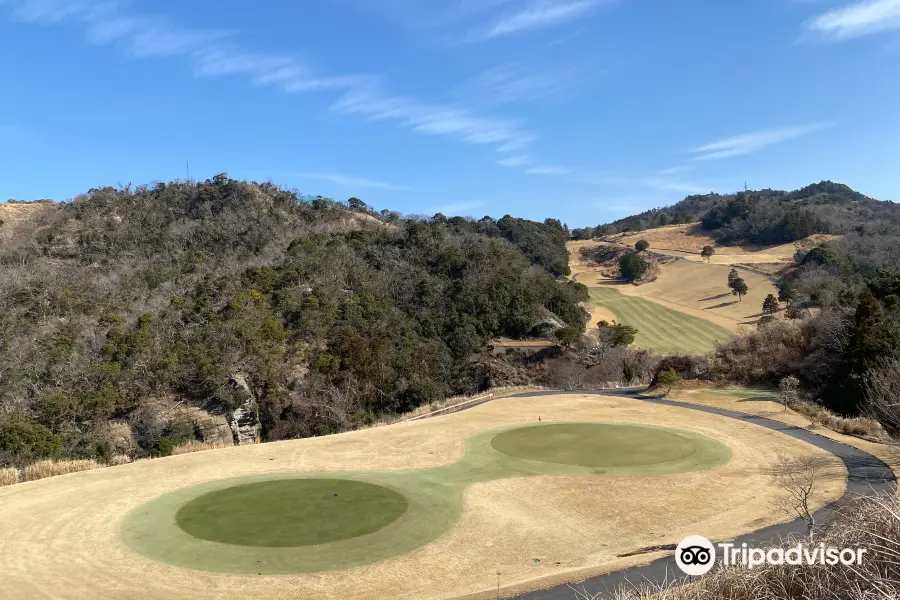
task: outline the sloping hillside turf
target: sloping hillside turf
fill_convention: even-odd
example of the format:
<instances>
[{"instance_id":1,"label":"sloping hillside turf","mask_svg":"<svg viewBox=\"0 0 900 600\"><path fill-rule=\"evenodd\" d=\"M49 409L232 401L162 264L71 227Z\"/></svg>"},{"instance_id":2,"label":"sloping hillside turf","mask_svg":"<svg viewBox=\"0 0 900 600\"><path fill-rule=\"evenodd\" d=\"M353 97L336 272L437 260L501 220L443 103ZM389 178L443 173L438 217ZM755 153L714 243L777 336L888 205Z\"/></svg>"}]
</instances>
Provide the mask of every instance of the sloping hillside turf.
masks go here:
<instances>
[{"instance_id":1,"label":"sloping hillside turf","mask_svg":"<svg viewBox=\"0 0 900 600\"><path fill-rule=\"evenodd\" d=\"M704 353L714 349L717 342L727 342L733 335L725 329L711 322L681 313L645 299L627 296L612 288L590 288L591 302L604 307L611 311L619 323L633 326L639 330L634 344L663 354L684 353Z\"/></svg>"}]
</instances>

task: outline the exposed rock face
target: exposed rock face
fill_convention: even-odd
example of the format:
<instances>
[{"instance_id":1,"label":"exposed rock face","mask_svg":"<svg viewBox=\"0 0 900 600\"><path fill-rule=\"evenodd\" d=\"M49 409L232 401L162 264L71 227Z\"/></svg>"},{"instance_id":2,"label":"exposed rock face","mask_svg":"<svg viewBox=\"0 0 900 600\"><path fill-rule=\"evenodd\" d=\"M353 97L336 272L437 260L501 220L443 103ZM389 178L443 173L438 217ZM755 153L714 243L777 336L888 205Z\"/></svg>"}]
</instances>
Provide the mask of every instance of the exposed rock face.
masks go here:
<instances>
[{"instance_id":1,"label":"exposed rock face","mask_svg":"<svg viewBox=\"0 0 900 600\"><path fill-rule=\"evenodd\" d=\"M565 322L548 309L543 308L540 313L533 327L533 332L537 335L544 338L552 339L555 331L566 326Z\"/></svg>"},{"instance_id":2,"label":"exposed rock face","mask_svg":"<svg viewBox=\"0 0 900 600\"><path fill-rule=\"evenodd\" d=\"M228 420L224 414L214 414L197 407L187 407L184 411L184 415L194 424L204 442L221 443L229 446L234 445L234 435Z\"/></svg>"},{"instance_id":3,"label":"exposed rock face","mask_svg":"<svg viewBox=\"0 0 900 600\"><path fill-rule=\"evenodd\" d=\"M241 393L244 398L244 402L232 412L230 425L236 445L246 445L259 443L260 439L261 427L258 416L258 405L244 374L232 374L232 382Z\"/></svg>"}]
</instances>

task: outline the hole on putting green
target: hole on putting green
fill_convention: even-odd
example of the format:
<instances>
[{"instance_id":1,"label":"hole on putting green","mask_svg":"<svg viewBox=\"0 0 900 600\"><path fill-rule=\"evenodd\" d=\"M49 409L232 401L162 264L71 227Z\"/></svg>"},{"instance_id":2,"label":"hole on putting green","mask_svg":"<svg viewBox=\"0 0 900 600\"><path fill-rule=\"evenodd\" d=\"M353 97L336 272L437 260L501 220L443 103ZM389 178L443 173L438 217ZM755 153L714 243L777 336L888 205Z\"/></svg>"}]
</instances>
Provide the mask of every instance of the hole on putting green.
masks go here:
<instances>
[{"instance_id":1,"label":"hole on putting green","mask_svg":"<svg viewBox=\"0 0 900 600\"><path fill-rule=\"evenodd\" d=\"M208 541L234 545L261 547L293 547L310 546L349 539L373 533L394 522L406 512L409 503L403 495L393 490L369 483L340 479L283 479L235 486L205 494L185 504L176 514L176 524L189 535Z\"/></svg>"},{"instance_id":2,"label":"hole on putting green","mask_svg":"<svg viewBox=\"0 0 900 600\"><path fill-rule=\"evenodd\" d=\"M521 427L500 433L492 438L491 445L495 450L516 458L599 469L615 467L646 466L674 461L691 456L697 450L694 440L665 429L627 425L600 423L562 423Z\"/></svg>"}]
</instances>

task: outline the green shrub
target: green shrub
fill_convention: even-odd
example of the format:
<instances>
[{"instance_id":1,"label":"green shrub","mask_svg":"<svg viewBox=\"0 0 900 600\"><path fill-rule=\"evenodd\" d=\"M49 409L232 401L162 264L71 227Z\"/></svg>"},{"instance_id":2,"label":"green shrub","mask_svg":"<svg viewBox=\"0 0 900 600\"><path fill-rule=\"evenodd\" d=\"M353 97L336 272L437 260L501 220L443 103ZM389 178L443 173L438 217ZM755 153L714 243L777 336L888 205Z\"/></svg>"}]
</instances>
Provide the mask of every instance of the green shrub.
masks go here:
<instances>
[{"instance_id":1,"label":"green shrub","mask_svg":"<svg viewBox=\"0 0 900 600\"><path fill-rule=\"evenodd\" d=\"M649 268L648 262L642 258L635 252L631 252L621 256L619 264L621 277L626 280L632 282L640 279L646 272Z\"/></svg>"},{"instance_id":2,"label":"green shrub","mask_svg":"<svg viewBox=\"0 0 900 600\"><path fill-rule=\"evenodd\" d=\"M0 450L17 462L33 459L46 458L57 456L61 448L61 439L44 426L28 419L21 415L13 413L4 418L0 425Z\"/></svg>"}]
</instances>

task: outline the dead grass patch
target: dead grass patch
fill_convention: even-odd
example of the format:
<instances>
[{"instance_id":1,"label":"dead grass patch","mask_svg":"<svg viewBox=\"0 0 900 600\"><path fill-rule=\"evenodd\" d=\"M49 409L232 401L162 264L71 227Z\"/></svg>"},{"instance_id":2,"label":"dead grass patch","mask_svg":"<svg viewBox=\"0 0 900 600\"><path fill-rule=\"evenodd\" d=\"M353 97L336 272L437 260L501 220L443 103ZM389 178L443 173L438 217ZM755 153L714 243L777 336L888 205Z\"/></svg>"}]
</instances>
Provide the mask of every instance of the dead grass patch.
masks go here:
<instances>
[{"instance_id":1,"label":"dead grass patch","mask_svg":"<svg viewBox=\"0 0 900 600\"><path fill-rule=\"evenodd\" d=\"M22 481L33 481L55 476L60 475L101 468L103 465L94 460L67 460L63 461L47 460L43 460L24 467L22 471Z\"/></svg>"},{"instance_id":2,"label":"dead grass patch","mask_svg":"<svg viewBox=\"0 0 900 600\"><path fill-rule=\"evenodd\" d=\"M203 451L228 448L229 446L222 442L217 441L213 442L191 441L173 448L171 455L179 455Z\"/></svg>"},{"instance_id":3,"label":"dead grass patch","mask_svg":"<svg viewBox=\"0 0 900 600\"><path fill-rule=\"evenodd\" d=\"M843 417L832 412L820 405L811 402L799 401L790 404L790 408L809 419L814 423L821 425L836 432L854 436L878 443L888 443L892 440L885 430L876 420L865 417Z\"/></svg>"},{"instance_id":4,"label":"dead grass patch","mask_svg":"<svg viewBox=\"0 0 900 600\"><path fill-rule=\"evenodd\" d=\"M0 487L11 485L18 483L20 475L19 470L15 468L2 468L0 471Z\"/></svg>"},{"instance_id":5,"label":"dead grass patch","mask_svg":"<svg viewBox=\"0 0 900 600\"><path fill-rule=\"evenodd\" d=\"M133 460L130 456L123 454L119 454L111 457L109 462L109 466L118 466L131 463Z\"/></svg>"},{"instance_id":6,"label":"dead grass patch","mask_svg":"<svg viewBox=\"0 0 900 600\"><path fill-rule=\"evenodd\" d=\"M764 565L751 569L741 566L723 567L697 581L677 580L660 586L623 589L611 597L615 600L702 600L712 599L745 600L830 600L838 598L849 600L886 600L900 597L900 505L896 497L886 495L860 500L842 511L827 532L809 539L806 543L811 548L823 542L826 547L867 549L862 565L850 567L843 565ZM787 540L780 548L796 546L798 540ZM602 597L582 594L576 597L598 600Z\"/></svg>"}]
</instances>

